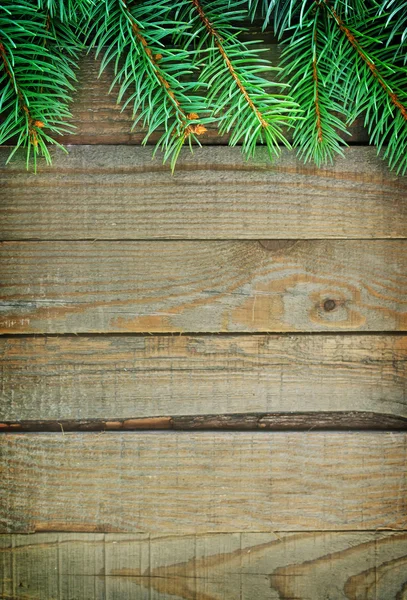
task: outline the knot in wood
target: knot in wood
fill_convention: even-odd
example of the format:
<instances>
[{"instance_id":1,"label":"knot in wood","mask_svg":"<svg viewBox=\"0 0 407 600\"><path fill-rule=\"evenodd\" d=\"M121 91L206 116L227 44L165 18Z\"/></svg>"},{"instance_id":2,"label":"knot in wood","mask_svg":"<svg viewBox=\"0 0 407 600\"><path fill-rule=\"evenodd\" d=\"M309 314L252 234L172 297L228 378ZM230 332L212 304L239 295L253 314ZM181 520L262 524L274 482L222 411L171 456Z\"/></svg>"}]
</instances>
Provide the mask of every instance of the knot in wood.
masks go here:
<instances>
[{"instance_id":1,"label":"knot in wood","mask_svg":"<svg viewBox=\"0 0 407 600\"><path fill-rule=\"evenodd\" d=\"M336 308L336 304L335 300L331 299L326 299L323 306L325 311L329 312L335 309Z\"/></svg>"}]
</instances>

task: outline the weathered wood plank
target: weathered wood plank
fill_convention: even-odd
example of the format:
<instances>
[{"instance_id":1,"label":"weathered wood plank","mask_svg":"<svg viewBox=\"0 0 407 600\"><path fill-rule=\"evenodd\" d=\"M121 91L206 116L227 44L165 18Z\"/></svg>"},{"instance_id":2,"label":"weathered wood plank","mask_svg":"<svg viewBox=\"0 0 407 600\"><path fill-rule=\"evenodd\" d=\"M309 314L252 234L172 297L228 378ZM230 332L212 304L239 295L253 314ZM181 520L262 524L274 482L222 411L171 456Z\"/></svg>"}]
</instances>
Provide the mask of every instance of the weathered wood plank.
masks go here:
<instances>
[{"instance_id":1,"label":"weathered wood plank","mask_svg":"<svg viewBox=\"0 0 407 600\"><path fill-rule=\"evenodd\" d=\"M131 131L133 123L131 106L122 111L116 101L117 97L118 87L114 87L112 93L108 93L114 78L113 69L109 68L99 77L101 58L95 59L94 53L82 56L79 63L80 67L78 75L77 90L71 106L72 116L71 122L76 126L72 134L56 138L63 143L76 144L141 144L146 132L139 125ZM356 121L349 130L351 136L347 137L347 141L363 143L368 141L368 136L361 119ZM208 132L199 138L202 144L226 144L229 136L220 136L216 128L208 126ZM264 53L264 57L270 60L274 65L278 65L280 52L276 44L266 40L269 45L268 51ZM250 39L264 39L269 36L263 32L255 31L251 34ZM150 138L151 143L157 141L162 132L158 131ZM275 79L275 72L270 76ZM286 136L291 137L288 131Z\"/></svg>"},{"instance_id":2,"label":"weathered wood plank","mask_svg":"<svg viewBox=\"0 0 407 600\"><path fill-rule=\"evenodd\" d=\"M0 438L1 465L0 532L67 531L98 532L217 532L291 530L363 530L383 527L407 528L407 433L276 433L258 432L208 433L204 432L118 433L107 432L103 434L84 433L68 434L3 434Z\"/></svg>"},{"instance_id":3,"label":"weathered wood plank","mask_svg":"<svg viewBox=\"0 0 407 600\"><path fill-rule=\"evenodd\" d=\"M8 242L1 245L2 294L0 328L1 333L160 332L353 331L402 331L406 330L407 280L407 241L317 241L313 240L281 243L237 241L185 242L80 242L74 244L67 242Z\"/></svg>"},{"instance_id":4,"label":"weathered wood plank","mask_svg":"<svg viewBox=\"0 0 407 600\"><path fill-rule=\"evenodd\" d=\"M3 576L0 580L0 597L18 600L50 600L56 598L60 600L142 599L213 600L293 600L324 600L328 598L339 600L403 600L407 587L407 534L403 532L333 532L293 533L278 532L274 533L245 533L180 536L132 534L61 534L5 535L0 537L0 560L3 565Z\"/></svg>"},{"instance_id":5,"label":"weathered wood plank","mask_svg":"<svg viewBox=\"0 0 407 600\"><path fill-rule=\"evenodd\" d=\"M0 421L46 420L50 421L102 419L115 422L135 418L211 414L331 411L369 411L376 414L379 421L386 415L407 417L407 336L383 335L272 335L234 336L160 336L4 337L0 339L2 388L0 392ZM221 424L232 427L240 422L238 418ZM165 426L182 426L180 419ZM365 426L372 426L374 417L367 419ZM264 423L259 416L252 425ZM190 425L199 426L191 418Z\"/></svg>"},{"instance_id":6,"label":"weathered wood plank","mask_svg":"<svg viewBox=\"0 0 407 600\"><path fill-rule=\"evenodd\" d=\"M247 163L237 148L203 148L191 155L186 149L173 176L159 158L151 160L151 150L147 148L116 146L83 146L69 148L69 158L58 151L51 167L40 167L38 175L27 172L21 155L4 167L9 150L0 148L0 239L159 239L182 238L186 239L333 238L398 238L407 236L407 180L389 172L384 162L376 157L374 148L349 148L335 166L318 169L311 164L304 165L291 153L283 151L281 158L270 164L265 149L260 148L256 159Z\"/></svg>"}]
</instances>

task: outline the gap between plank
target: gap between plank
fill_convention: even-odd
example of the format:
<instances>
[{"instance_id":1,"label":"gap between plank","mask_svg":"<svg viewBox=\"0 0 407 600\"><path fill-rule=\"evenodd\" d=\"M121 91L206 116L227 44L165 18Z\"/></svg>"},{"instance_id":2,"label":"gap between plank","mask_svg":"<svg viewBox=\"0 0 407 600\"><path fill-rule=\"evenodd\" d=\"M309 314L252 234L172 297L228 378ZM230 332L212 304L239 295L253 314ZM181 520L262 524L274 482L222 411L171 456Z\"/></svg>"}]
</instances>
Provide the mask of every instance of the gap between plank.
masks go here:
<instances>
[{"instance_id":1,"label":"gap between plank","mask_svg":"<svg viewBox=\"0 0 407 600\"><path fill-rule=\"evenodd\" d=\"M325 241L329 242L336 241L364 242L369 241L376 242L384 242L403 241L407 240L407 236L385 237L332 237L328 238L324 237L290 238L264 238L260 239L244 238L200 238L196 237L192 238L178 237L167 237L156 238L146 237L134 238L130 237L110 238L93 238L95 237L85 238L12 238L0 239L0 244L51 243L94 243L98 242L107 243L121 243L125 242L136 243L144 243L148 242L161 243L175 242L202 243L209 243L222 241L234 243L244 242L247 243L260 243L264 241L291 242L318 242Z\"/></svg>"},{"instance_id":2,"label":"gap between plank","mask_svg":"<svg viewBox=\"0 0 407 600\"><path fill-rule=\"evenodd\" d=\"M266 336L279 338L282 337L304 337L308 336L317 337L319 336L324 337L341 336L345 338L349 336L358 337L374 337L381 336L403 337L407 336L407 330L391 331L373 331L375 330L349 331L345 332L333 329L326 331L263 331L233 331L205 332L199 331L165 332L151 332L147 331L143 332L138 331L134 332L125 331L95 332L46 332L26 333L22 332L12 333L0 333L0 339L27 338L36 338L40 337L57 338L94 338L127 337L139 338L152 337L212 337L216 338L223 337L262 337Z\"/></svg>"},{"instance_id":3,"label":"gap between plank","mask_svg":"<svg viewBox=\"0 0 407 600\"><path fill-rule=\"evenodd\" d=\"M327 411L311 413L298 412L294 413L243 413L169 416L157 416L133 418L40 420L0 421L0 432L9 433L28 433L55 432L60 433L71 432L160 431L164 430L183 431L286 431L294 432L307 431L407 431L407 417L363 411Z\"/></svg>"}]
</instances>

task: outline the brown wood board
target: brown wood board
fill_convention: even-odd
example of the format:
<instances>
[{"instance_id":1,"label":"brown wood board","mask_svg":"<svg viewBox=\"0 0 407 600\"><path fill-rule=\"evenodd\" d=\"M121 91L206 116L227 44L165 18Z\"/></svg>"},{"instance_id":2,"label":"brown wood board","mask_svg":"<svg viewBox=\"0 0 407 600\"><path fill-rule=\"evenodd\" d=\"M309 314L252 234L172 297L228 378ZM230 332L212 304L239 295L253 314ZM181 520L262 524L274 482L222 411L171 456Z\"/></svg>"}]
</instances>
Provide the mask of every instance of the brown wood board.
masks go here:
<instances>
[{"instance_id":1,"label":"brown wood board","mask_svg":"<svg viewBox=\"0 0 407 600\"><path fill-rule=\"evenodd\" d=\"M198 332L391 331L406 331L407 286L406 271L407 254L405 241L335 241L293 241L284 243L247 241L175 242L43 242L8 242L1 245L2 291L0 333L66 333L161 332L178 333Z\"/></svg>"},{"instance_id":2,"label":"brown wood board","mask_svg":"<svg viewBox=\"0 0 407 600\"><path fill-rule=\"evenodd\" d=\"M293 152L283 151L281 158L270 164L265 148L259 148L255 159L247 162L237 148L203 148L191 155L188 150L183 151L174 176L159 157L152 160L149 148L117 146L71 146L68 158L60 151L56 152L52 167L40 166L37 174L27 173L22 153L5 166L9 150L0 148L0 240L35 239L219 239L402 238L407 236L407 179L395 176L372 148L350 147L335 164L318 169L312 164L302 165Z\"/></svg>"},{"instance_id":3,"label":"brown wood board","mask_svg":"<svg viewBox=\"0 0 407 600\"><path fill-rule=\"evenodd\" d=\"M28 422L24 428L46 427L47 423L58 429L78 428L197 427L298 427L333 426L362 427L395 426L398 422L388 417L407 417L407 335L332 335L124 336L85 336L0 337L2 388L0 394L0 421ZM263 413L275 413L268 421Z\"/></svg>"},{"instance_id":4,"label":"brown wood board","mask_svg":"<svg viewBox=\"0 0 407 600\"><path fill-rule=\"evenodd\" d=\"M235 432L231 433L183 432L106 433L85 433L1 434L0 439L1 466L0 513L0 532L23 533L39 531L186 533L286 530L362 530L382 528L407 528L407 433L333 433L317 432L301 433Z\"/></svg>"},{"instance_id":5,"label":"brown wood board","mask_svg":"<svg viewBox=\"0 0 407 600\"><path fill-rule=\"evenodd\" d=\"M181 600L258 600L301 600L333 598L337 600L402 600L407 590L407 532L325 532L289 533L281 532L265 533L242 532L229 534L178 535L114 534L58 534L4 535L0 537L0 567L4 576L0 579L0 597L18 600L73 600L99 600L103 598L121 600L147 599L162 600L172 599Z\"/></svg>"}]
</instances>

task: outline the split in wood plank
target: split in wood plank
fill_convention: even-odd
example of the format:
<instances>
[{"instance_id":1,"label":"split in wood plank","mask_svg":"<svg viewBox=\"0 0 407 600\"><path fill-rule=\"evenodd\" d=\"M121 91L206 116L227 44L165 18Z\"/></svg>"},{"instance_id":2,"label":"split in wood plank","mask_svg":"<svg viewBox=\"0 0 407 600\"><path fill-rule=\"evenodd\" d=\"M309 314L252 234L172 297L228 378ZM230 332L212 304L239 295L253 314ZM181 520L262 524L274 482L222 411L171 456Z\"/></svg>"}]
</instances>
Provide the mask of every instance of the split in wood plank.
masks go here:
<instances>
[{"instance_id":1,"label":"split in wood plank","mask_svg":"<svg viewBox=\"0 0 407 600\"><path fill-rule=\"evenodd\" d=\"M381 528L407 529L407 433L323 433L235 432L231 433L181 432L107 433L85 433L1 434L0 439L0 465L2 486L0 490L0 532L5 533L24 533L42 531L180 533L224 532L286 530L361 530Z\"/></svg>"},{"instance_id":2,"label":"split in wood plank","mask_svg":"<svg viewBox=\"0 0 407 600\"><path fill-rule=\"evenodd\" d=\"M17 600L54 600L98 600L102 598L122 600L146 599L163 600L174 598L181 600L274 600L278 597L282 600L325 600L329 598L340 600L402 600L407 590L407 532L373 532L249 533L180 535L106 534L63 534L5 535L0 537L0 596Z\"/></svg>"},{"instance_id":3,"label":"split in wood plank","mask_svg":"<svg viewBox=\"0 0 407 600\"><path fill-rule=\"evenodd\" d=\"M153 426L158 427L157 418L167 417L165 426L188 426L181 416L191 416L190 425L214 426L208 415L236 415L217 421L225 427L243 427L244 421L234 413L261 413L245 421L247 427L256 427L263 413L304 413L301 421L307 429L318 423L318 415L310 415L313 424L307 420L306 413L330 411L340 418L343 426L394 427L398 417L407 417L407 335L266 335L190 336L160 335L148 336L115 335L107 336L13 336L0 338L0 355L2 359L2 388L0 392L0 421L31 421L34 429L38 427L35 422L63 423L63 428L109 428L109 421L123 427L126 420L153 416ZM282 427L285 417L278 422L277 414L273 420ZM141 421L131 427L144 426ZM337 411L348 411L341 415Z\"/></svg>"},{"instance_id":4,"label":"split in wood plank","mask_svg":"<svg viewBox=\"0 0 407 600\"><path fill-rule=\"evenodd\" d=\"M69 148L69 157L57 151L52 167L40 166L38 175L27 173L22 153L5 166L9 152L7 148L0 149L0 240L32 239L223 239L400 238L407 237L407 179L390 172L373 148L353 147L346 150L344 159L338 159L335 165L318 168L311 164L304 165L295 156L294 152L283 151L282 156L271 164L265 148L259 148L255 159L248 162L243 158L238 148L204 148L192 155L186 150L182 154L174 176L159 158L152 160L151 149L119 146L79 146Z\"/></svg>"},{"instance_id":5,"label":"split in wood plank","mask_svg":"<svg viewBox=\"0 0 407 600\"><path fill-rule=\"evenodd\" d=\"M147 430L151 431L162 430L191 431L197 430L206 431L252 431L256 430L271 431L359 431L363 430L376 431L407 431L407 418L367 412L342 412L272 413L262 413L256 414L248 413L234 414L190 415L149 417L120 419L114 418L109 420L97 419L60 420L56 421L51 419L26 421L22 420L0 422L0 432L41 432L48 431L57 432L94 431L132 431Z\"/></svg>"},{"instance_id":6,"label":"split in wood plank","mask_svg":"<svg viewBox=\"0 0 407 600\"><path fill-rule=\"evenodd\" d=\"M2 288L0 333L79 333L152 332L161 333L218 332L373 331L405 331L407 327L407 241L380 240L368 241L345 240L305 241L300 240L276 246L253 241L149 242L3 242L0 251Z\"/></svg>"}]
</instances>

